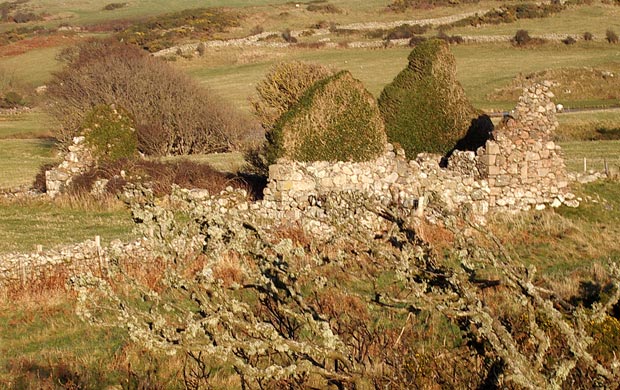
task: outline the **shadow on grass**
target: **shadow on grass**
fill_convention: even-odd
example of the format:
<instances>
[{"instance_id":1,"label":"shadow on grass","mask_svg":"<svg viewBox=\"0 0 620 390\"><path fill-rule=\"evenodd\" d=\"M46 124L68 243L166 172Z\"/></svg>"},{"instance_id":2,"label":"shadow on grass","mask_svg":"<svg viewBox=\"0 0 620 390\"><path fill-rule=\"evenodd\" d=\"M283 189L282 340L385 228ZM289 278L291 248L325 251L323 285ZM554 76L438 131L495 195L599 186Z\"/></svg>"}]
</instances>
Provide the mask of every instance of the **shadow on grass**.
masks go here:
<instances>
[{"instance_id":1,"label":"shadow on grass","mask_svg":"<svg viewBox=\"0 0 620 390\"><path fill-rule=\"evenodd\" d=\"M620 140L620 127L616 128L597 128L596 130L597 136L593 139L598 140Z\"/></svg>"}]
</instances>

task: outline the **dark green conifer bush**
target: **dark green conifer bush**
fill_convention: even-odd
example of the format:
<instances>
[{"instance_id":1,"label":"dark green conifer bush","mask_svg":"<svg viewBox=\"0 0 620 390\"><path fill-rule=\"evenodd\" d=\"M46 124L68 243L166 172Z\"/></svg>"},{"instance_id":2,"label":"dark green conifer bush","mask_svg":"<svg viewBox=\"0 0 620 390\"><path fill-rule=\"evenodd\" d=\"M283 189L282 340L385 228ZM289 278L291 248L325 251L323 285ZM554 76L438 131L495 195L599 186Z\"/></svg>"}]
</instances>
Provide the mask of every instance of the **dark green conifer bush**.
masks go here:
<instances>
[{"instance_id":1,"label":"dark green conifer bush","mask_svg":"<svg viewBox=\"0 0 620 390\"><path fill-rule=\"evenodd\" d=\"M319 160L336 161L365 161L379 156L384 149L386 138L383 122L375 100L359 80L354 79L348 71L342 71L328 78L315 83L291 109L278 120L272 131L267 134L267 160L271 163L281 157L302 161L315 161Z\"/></svg>"},{"instance_id":2,"label":"dark green conifer bush","mask_svg":"<svg viewBox=\"0 0 620 390\"><path fill-rule=\"evenodd\" d=\"M379 107L383 116L389 142L399 143L411 159L421 152L447 153L465 136L472 122L479 114L467 99L461 85L456 79L456 64L446 42L436 39L432 39L417 44L409 56L409 64L382 92L379 99Z\"/></svg>"}]
</instances>

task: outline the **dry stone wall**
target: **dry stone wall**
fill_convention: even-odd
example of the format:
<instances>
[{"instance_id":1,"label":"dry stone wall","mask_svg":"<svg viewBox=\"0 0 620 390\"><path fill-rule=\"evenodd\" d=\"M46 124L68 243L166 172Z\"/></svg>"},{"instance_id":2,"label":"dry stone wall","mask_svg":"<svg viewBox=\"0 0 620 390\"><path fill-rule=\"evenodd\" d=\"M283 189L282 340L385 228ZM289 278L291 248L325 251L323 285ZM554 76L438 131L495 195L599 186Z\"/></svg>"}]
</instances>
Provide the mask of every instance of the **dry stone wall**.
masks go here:
<instances>
[{"instance_id":1,"label":"dry stone wall","mask_svg":"<svg viewBox=\"0 0 620 390\"><path fill-rule=\"evenodd\" d=\"M68 151L64 156L64 160L56 167L50 170L46 171L45 175L46 181L46 191L47 195L53 198L62 193L69 187L74 177L85 172L94 164L94 160L92 154L89 149L85 144L85 136L73 137L73 143L69 146Z\"/></svg>"},{"instance_id":2,"label":"dry stone wall","mask_svg":"<svg viewBox=\"0 0 620 390\"><path fill-rule=\"evenodd\" d=\"M61 274L63 278L67 279L72 276L91 273L99 274L108 267L110 259L122 257L126 261L144 262L146 258L151 260L152 256L147 240L139 240L126 243L117 240L103 246L98 238L94 240L88 240L78 244L53 249L41 250L29 253L16 253L0 254L0 288L10 284L26 285L32 281Z\"/></svg>"},{"instance_id":3,"label":"dry stone wall","mask_svg":"<svg viewBox=\"0 0 620 390\"><path fill-rule=\"evenodd\" d=\"M569 180L561 154L561 148L553 142L553 133L558 125L555 115L556 108L551 99L554 95L549 89L550 83L531 86L525 92L511 116L506 117L494 134L494 140L488 141L484 149L478 150L479 166L483 177L487 178L491 191L489 201L492 206L501 208L526 209L532 207L541 208L548 204L556 207L564 203L575 206L576 202L568 192Z\"/></svg>"},{"instance_id":4,"label":"dry stone wall","mask_svg":"<svg viewBox=\"0 0 620 390\"><path fill-rule=\"evenodd\" d=\"M474 217L482 217L490 211L515 211L544 208L548 205L557 207L563 204L573 207L579 206L574 196L568 190L568 178L559 146L552 141L552 135L557 125L550 84L546 83L527 87L516 108L494 132L493 138L476 152L457 151L451 155L446 168L439 167L441 156L421 154L409 161L402 150L396 150L388 144L384 154L376 160L358 163L346 162L331 163L323 161L302 163L282 160L270 167L268 185L264 192L265 201L280 210L305 209L313 204L314 200L333 192L359 191L378 198L384 203L395 203L407 208L415 208L430 197L443 202L448 209L466 208Z\"/></svg>"}]
</instances>

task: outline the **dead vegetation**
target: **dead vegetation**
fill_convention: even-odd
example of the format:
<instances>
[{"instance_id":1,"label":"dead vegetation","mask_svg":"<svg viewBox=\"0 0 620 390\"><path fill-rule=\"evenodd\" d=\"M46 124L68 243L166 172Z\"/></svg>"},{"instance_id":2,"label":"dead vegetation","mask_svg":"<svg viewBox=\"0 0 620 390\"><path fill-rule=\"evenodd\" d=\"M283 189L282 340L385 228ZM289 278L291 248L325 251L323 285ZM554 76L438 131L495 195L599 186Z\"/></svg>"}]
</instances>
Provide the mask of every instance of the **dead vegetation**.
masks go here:
<instances>
[{"instance_id":1,"label":"dead vegetation","mask_svg":"<svg viewBox=\"0 0 620 390\"><path fill-rule=\"evenodd\" d=\"M252 126L251 122L220 101L214 94L161 60L151 56L134 46L110 40L102 41L91 40L64 52L62 56L67 62L65 69L55 75L49 86L49 96L54 102L49 108L51 114L57 118L61 125L56 134L61 147L66 148L77 134L87 114L92 108L101 104L114 104L118 107L127 110L135 121L138 139L138 148L143 154L160 156L218 152L230 150L238 145Z\"/></svg>"}]
</instances>

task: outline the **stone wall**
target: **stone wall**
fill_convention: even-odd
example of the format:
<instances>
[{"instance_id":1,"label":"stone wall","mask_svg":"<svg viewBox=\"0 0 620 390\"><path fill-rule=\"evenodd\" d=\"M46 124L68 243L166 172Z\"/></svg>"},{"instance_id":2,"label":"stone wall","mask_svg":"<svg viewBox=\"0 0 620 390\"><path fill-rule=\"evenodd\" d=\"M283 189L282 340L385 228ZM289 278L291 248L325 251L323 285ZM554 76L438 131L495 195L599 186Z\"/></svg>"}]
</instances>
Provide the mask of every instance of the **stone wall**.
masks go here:
<instances>
[{"instance_id":1,"label":"stone wall","mask_svg":"<svg viewBox=\"0 0 620 390\"><path fill-rule=\"evenodd\" d=\"M98 274L107 268L111 258L122 258L126 261L131 261L139 263L152 258L152 254L147 241L143 239L123 244L119 239L108 244L103 246L97 237L95 240L88 240L78 244L52 249L43 250L42 247L39 251L28 253L12 253L0 254L0 288L10 284L19 284L26 285L32 281L61 274L63 278L67 279L72 276L89 273Z\"/></svg>"},{"instance_id":2,"label":"stone wall","mask_svg":"<svg viewBox=\"0 0 620 390\"><path fill-rule=\"evenodd\" d=\"M477 151L478 164L482 177L487 179L491 191L489 201L491 207L518 209L527 209L531 207L542 208L547 204L557 207L563 203L576 206L576 202L568 192L569 180L561 154L560 146L553 143L553 134L558 125L555 114L556 106L551 100L553 93L549 90L550 82L533 86L525 90L511 116L505 117L503 122L494 132L494 139L487 142L485 148Z\"/></svg>"},{"instance_id":3,"label":"stone wall","mask_svg":"<svg viewBox=\"0 0 620 390\"><path fill-rule=\"evenodd\" d=\"M493 138L476 152L465 152L457 151L451 155L446 168L439 167L441 156L420 154L413 160L407 160L402 150L396 150L388 144L384 154L376 160L358 163L344 162L331 163L322 161L305 163L286 161L281 161L270 167L268 185L264 192L265 201L274 203L276 208L283 210L304 209L312 205L313 200L331 192L360 191L376 197L387 203L393 202L408 208L416 208L421 199L432 197L443 202L450 209L466 207L476 216L482 216L491 211L514 211L545 208L548 204L556 208L562 204L575 207L579 204L568 191L568 178L560 152L560 147L552 141L552 135L556 128L555 105L551 102L552 94L547 83L526 88L516 108L493 133Z\"/></svg>"},{"instance_id":4,"label":"stone wall","mask_svg":"<svg viewBox=\"0 0 620 390\"><path fill-rule=\"evenodd\" d=\"M85 138L81 136L73 138L73 143L68 147L68 151L64 156L63 162L45 173L46 183L46 193L52 198L64 192L70 185L75 176L85 173L94 163L93 157L89 149L85 144Z\"/></svg>"}]
</instances>

